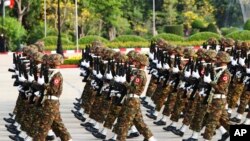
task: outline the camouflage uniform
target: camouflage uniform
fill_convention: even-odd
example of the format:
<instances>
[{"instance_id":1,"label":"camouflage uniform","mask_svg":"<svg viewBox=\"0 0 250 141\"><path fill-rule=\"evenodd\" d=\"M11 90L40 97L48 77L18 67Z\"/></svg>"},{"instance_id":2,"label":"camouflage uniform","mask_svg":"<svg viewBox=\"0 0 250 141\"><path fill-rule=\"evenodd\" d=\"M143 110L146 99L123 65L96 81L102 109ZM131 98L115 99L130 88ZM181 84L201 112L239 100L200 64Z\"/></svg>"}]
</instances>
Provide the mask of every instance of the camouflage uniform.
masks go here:
<instances>
[{"instance_id":1,"label":"camouflage uniform","mask_svg":"<svg viewBox=\"0 0 250 141\"><path fill-rule=\"evenodd\" d=\"M122 109L118 118L117 122L114 127L114 132L118 135L117 140L121 141L125 141L127 136L127 133L129 129L132 125L135 125L139 132L147 139L148 139L153 136L151 131L150 131L145 123L144 123L140 107L140 101L139 97L143 91L145 87L147 81L145 72L142 70L137 70L136 74L135 75L132 79L129 86L128 87L128 92L129 94L122 107ZM136 60L144 59L144 63L147 58L142 55L138 55ZM147 64L142 64L145 65Z\"/></svg>"},{"instance_id":2,"label":"camouflage uniform","mask_svg":"<svg viewBox=\"0 0 250 141\"><path fill-rule=\"evenodd\" d=\"M43 112L40 118L39 119L39 125L35 133L33 140L36 141L45 141L45 139L47 135L49 130L52 129L56 135L57 136L63 141L67 141L71 139L71 137L69 133L63 123L61 117L59 109L60 103L59 104L59 97L61 96L63 85L63 80L62 76L60 72L55 72L51 74L50 78L49 83L44 85L46 90L47 90L45 100L42 107ZM56 54L54 55L50 55L49 60L50 58L50 65L53 66L59 65L63 63L63 59L61 55ZM58 98L58 99L51 99L53 98Z\"/></svg>"},{"instance_id":3,"label":"camouflage uniform","mask_svg":"<svg viewBox=\"0 0 250 141\"><path fill-rule=\"evenodd\" d=\"M231 79L231 75L229 71L226 68L221 74L220 76L217 76L217 82L215 81L211 82L212 87L213 89L214 97L212 101L211 105L208 110L208 117L207 119L205 132L203 137L205 138L203 139L211 140L213 136L217 126L221 124L220 123L227 129L229 129L229 122L228 118L225 118L227 114L226 109L225 111L226 102L227 102L225 97L223 98L222 96L226 96L228 92L228 87L230 83ZM226 63L230 62L230 58L228 54L225 52L219 52L217 55L217 59L224 63ZM221 96L222 97L220 98L217 96Z\"/></svg>"}]
</instances>

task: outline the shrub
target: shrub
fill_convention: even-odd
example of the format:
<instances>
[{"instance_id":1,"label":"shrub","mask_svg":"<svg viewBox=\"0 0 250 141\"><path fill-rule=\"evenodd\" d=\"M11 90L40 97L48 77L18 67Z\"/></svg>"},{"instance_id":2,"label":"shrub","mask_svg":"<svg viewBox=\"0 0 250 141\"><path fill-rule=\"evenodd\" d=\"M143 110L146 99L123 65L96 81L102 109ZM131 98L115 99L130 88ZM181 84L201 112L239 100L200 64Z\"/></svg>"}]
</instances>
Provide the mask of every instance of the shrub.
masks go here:
<instances>
[{"instance_id":1,"label":"shrub","mask_svg":"<svg viewBox=\"0 0 250 141\"><path fill-rule=\"evenodd\" d=\"M167 41L183 41L184 40L183 37L173 34L165 33L161 33L163 34L159 34L152 38L152 40L159 40L157 39L161 38Z\"/></svg>"},{"instance_id":2,"label":"shrub","mask_svg":"<svg viewBox=\"0 0 250 141\"><path fill-rule=\"evenodd\" d=\"M139 36L133 35L122 35L118 37L113 40L112 42L144 42L147 40Z\"/></svg>"},{"instance_id":3,"label":"shrub","mask_svg":"<svg viewBox=\"0 0 250 141\"><path fill-rule=\"evenodd\" d=\"M41 39L45 42L45 46L54 45L56 46L57 44L57 36L46 36L48 37ZM63 45L73 45L73 43L69 40L66 38L61 37L63 38L61 38L62 44Z\"/></svg>"},{"instance_id":4,"label":"shrub","mask_svg":"<svg viewBox=\"0 0 250 141\"><path fill-rule=\"evenodd\" d=\"M4 26L0 25L0 30L2 31L3 29L5 35L4 36L6 37L7 41L6 40L8 49L12 51L16 51L19 47L20 43L25 42L25 37L27 33L27 32L24 28L20 22L18 22L16 18L6 17L4 20L5 23ZM0 19L1 23L3 18Z\"/></svg>"},{"instance_id":5,"label":"shrub","mask_svg":"<svg viewBox=\"0 0 250 141\"><path fill-rule=\"evenodd\" d=\"M202 29L206 28L206 23L203 21L199 19L197 19L193 21L191 25L194 30L194 28L197 29Z\"/></svg>"},{"instance_id":6,"label":"shrub","mask_svg":"<svg viewBox=\"0 0 250 141\"><path fill-rule=\"evenodd\" d=\"M105 44L108 46L106 47L113 48L144 48L149 46L149 42L145 41L143 42L112 42Z\"/></svg>"},{"instance_id":7,"label":"shrub","mask_svg":"<svg viewBox=\"0 0 250 141\"><path fill-rule=\"evenodd\" d=\"M215 33L209 32L199 32L201 33L197 33L193 35L188 38L188 41L205 41L210 38L213 37L219 39L220 37L221 36Z\"/></svg>"},{"instance_id":8,"label":"shrub","mask_svg":"<svg viewBox=\"0 0 250 141\"><path fill-rule=\"evenodd\" d=\"M90 36L86 36L79 39L79 44L91 44L93 42L98 40L104 43L107 43L108 41L108 40L102 37L94 35L88 35Z\"/></svg>"},{"instance_id":9,"label":"shrub","mask_svg":"<svg viewBox=\"0 0 250 141\"><path fill-rule=\"evenodd\" d=\"M239 28L233 27L229 27L231 28L221 28L222 35L225 36L233 32L238 31L239 31Z\"/></svg>"},{"instance_id":10,"label":"shrub","mask_svg":"<svg viewBox=\"0 0 250 141\"><path fill-rule=\"evenodd\" d=\"M63 64L71 65L75 64L79 64L80 59L65 59Z\"/></svg>"},{"instance_id":11,"label":"shrub","mask_svg":"<svg viewBox=\"0 0 250 141\"><path fill-rule=\"evenodd\" d=\"M248 19L244 25L243 29L246 30L250 30L250 19Z\"/></svg>"},{"instance_id":12,"label":"shrub","mask_svg":"<svg viewBox=\"0 0 250 141\"><path fill-rule=\"evenodd\" d=\"M183 25L174 25L170 26L165 26L165 30L163 30L167 33L176 34L174 35L184 36L184 29Z\"/></svg>"},{"instance_id":13,"label":"shrub","mask_svg":"<svg viewBox=\"0 0 250 141\"><path fill-rule=\"evenodd\" d=\"M216 33L218 34L218 29L216 25L212 23L210 23L206 29L206 31Z\"/></svg>"},{"instance_id":14,"label":"shrub","mask_svg":"<svg viewBox=\"0 0 250 141\"><path fill-rule=\"evenodd\" d=\"M236 31L231 33L226 36L227 38L231 38L235 40L240 40L245 41L250 40L250 31L246 30L241 30L243 31Z\"/></svg>"}]
</instances>

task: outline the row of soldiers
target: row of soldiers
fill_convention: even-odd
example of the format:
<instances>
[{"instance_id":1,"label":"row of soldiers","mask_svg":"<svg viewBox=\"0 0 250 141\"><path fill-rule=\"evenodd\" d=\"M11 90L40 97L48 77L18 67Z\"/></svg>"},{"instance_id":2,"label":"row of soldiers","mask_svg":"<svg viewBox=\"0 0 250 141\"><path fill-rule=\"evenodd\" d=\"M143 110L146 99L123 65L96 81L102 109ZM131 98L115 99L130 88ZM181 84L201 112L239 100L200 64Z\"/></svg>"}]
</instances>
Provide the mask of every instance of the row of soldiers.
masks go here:
<instances>
[{"instance_id":1,"label":"row of soldiers","mask_svg":"<svg viewBox=\"0 0 250 141\"><path fill-rule=\"evenodd\" d=\"M211 140L215 133L216 128L220 130L222 134L220 141L226 140L229 136L230 120L234 122L240 123L241 119L246 107L249 103L250 94L249 96L250 86L249 82L250 70L250 57L248 53L249 48L248 43L239 41L235 42L231 39L223 39L219 41L219 45L216 39L211 38L202 46L204 47L195 52L192 48L172 47L163 40L159 40L155 45L153 42L150 48L149 59L150 59L149 72L152 76L146 93L146 97L142 98L144 107L148 108L146 116L155 120L153 123L159 126L165 126L168 117L172 121L169 125L162 128L166 131L171 132L181 137L182 137L188 128L193 131L192 136L184 141L197 141L202 128L205 127L205 131L203 135L204 140ZM230 118L233 109L235 109L239 98L240 98L240 104L238 108L236 117ZM243 124L250 125L250 113L249 111L247 117ZM182 126L178 129L177 124L181 117L183 117ZM163 107L162 117L158 117L159 113Z\"/></svg>"},{"instance_id":2,"label":"row of soldiers","mask_svg":"<svg viewBox=\"0 0 250 141\"><path fill-rule=\"evenodd\" d=\"M104 47L101 42L94 42L92 47L87 47L83 53L83 58L80 65L82 80L86 83L84 89L80 98L76 98L77 102L75 104L75 110L72 110L76 118L84 122L80 125L84 126L87 131L91 132L94 137L105 140L109 130L113 130L114 136L106 141L125 141L127 138L138 137L140 132L144 137L144 141L156 141L152 133L145 123L144 123L140 107L140 97L145 87L147 80L145 70L145 68L148 64L148 59L145 55L134 52L136 51L131 51L126 55L108 48ZM85 118L89 118L88 122Z\"/></svg>"},{"instance_id":3,"label":"row of soldiers","mask_svg":"<svg viewBox=\"0 0 250 141\"><path fill-rule=\"evenodd\" d=\"M42 48L36 45L32 45L23 48L22 54L13 54L13 64L9 71L13 73L12 77L15 81L13 86L16 86L18 90L18 96L15 107L13 113L10 113L10 118L4 118L4 120L10 124L5 125L8 131L15 135L8 136L13 140L18 141L37 141L54 140L55 138L54 134L62 140L60 141L72 141L70 133L67 130L62 121L59 108L59 99L62 93L63 83L63 78L58 68L63 62L63 56L59 54L54 54L48 55L42 53Z\"/></svg>"}]
</instances>

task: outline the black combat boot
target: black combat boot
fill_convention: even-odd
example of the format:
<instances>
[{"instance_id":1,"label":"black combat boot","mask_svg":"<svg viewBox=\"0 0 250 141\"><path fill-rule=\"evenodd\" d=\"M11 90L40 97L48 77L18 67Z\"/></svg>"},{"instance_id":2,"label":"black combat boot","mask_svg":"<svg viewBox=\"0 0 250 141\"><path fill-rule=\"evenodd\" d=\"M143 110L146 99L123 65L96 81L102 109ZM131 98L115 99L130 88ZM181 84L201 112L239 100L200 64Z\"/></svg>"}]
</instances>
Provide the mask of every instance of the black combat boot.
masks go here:
<instances>
[{"instance_id":1,"label":"black combat boot","mask_svg":"<svg viewBox=\"0 0 250 141\"><path fill-rule=\"evenodd\" d=\"M101 134L103 133L97 132L92 132L92 135L95 137L99 139L103 139L103 141L106 137L106 135Z\"/></svg>"},{"instance_id":2,"label":"black combat boot","mask_svg":"<svg viewBox=\"0 0 250 141\"><path fill-rule=\"evenodd\" d=\"M162 126L166 125L166 122L161 120L153 122L155 125Z\"/></svg>"},{"instance_id":3,"label":"black combat boot","mask_svg":"<svg viewBox=\"0 0 250 141\"><path fill-rule=\"evenodd\" d=\"M146 114L146 115L148 118L156 120L157 119L157 115L156 117L155 115L151 113L152 114Z\"/></svg>"}]
</instances>

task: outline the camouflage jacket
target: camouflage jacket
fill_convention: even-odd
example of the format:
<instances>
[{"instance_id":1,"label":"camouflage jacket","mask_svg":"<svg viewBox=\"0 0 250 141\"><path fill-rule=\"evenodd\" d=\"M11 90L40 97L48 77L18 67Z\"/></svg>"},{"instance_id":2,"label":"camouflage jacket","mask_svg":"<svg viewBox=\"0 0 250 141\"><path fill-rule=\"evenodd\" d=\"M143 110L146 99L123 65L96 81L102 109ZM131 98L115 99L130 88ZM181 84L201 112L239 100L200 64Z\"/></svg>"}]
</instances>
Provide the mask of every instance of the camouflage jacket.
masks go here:
<instances>
[{"instance_id":1,"label":"camouflage jacket","mask_svg":"<svg viewBox=\"0 0 250 141\"><path fill-rule=\"evenodd\" d=\"M128 93L131 94L141 95L144 90L147 80L145 71L141 70L134 70L134 71L133 75L134 74L131 79L131 81L128 87Z\"/></svg>"},{"instance_id":2,"label":"camouflage jacket","mask_svg":"<svg viewBox=\"0 0 250 141\"><path fill-rule=\"evenodd\" d=\"M59 72L57 72L51 75L53 76L50 76L50 79L48 84L46 84L45 88L47 92L46 95L51 95L55 96L59 98L61 96L63 87L63 78L61 73Z\"/></svg>"},{"instance_id":3,"label":"camouflage jacket","mask_svg":"<svg viewBox=\"0 0 250 141\"><path fill-rule=\"evenodd\" d=\"M211 82L211 85L214 90L214 94L222 94L226 95L228 93L228 89L231 79L231 74L228 70L227 68L226 71L225 69L219 77L217 83L215 82Z\"/></svg>"}]
</instances>

